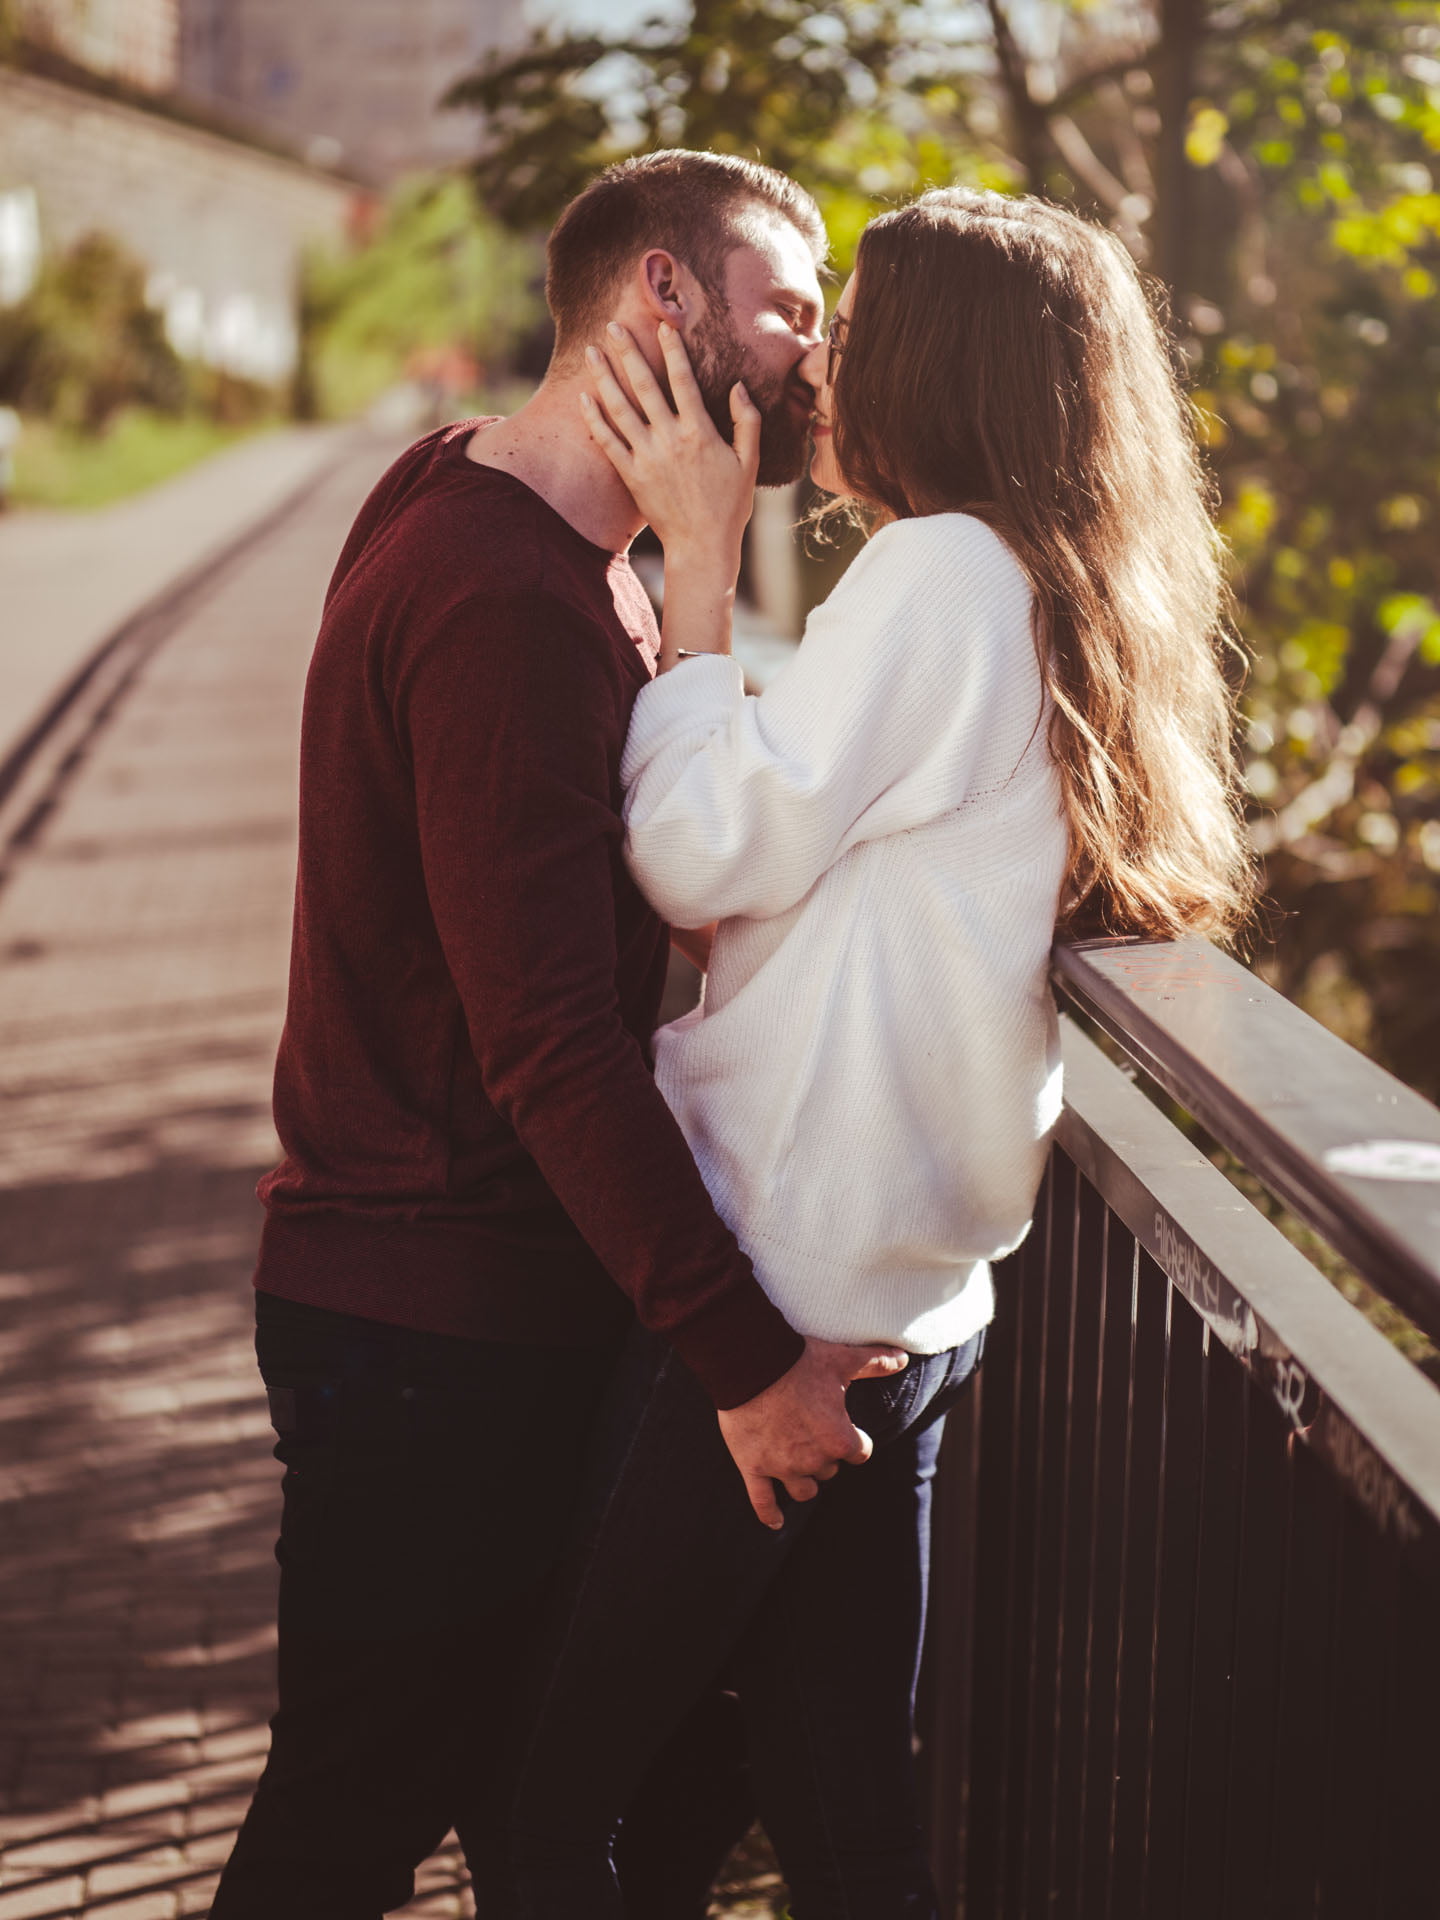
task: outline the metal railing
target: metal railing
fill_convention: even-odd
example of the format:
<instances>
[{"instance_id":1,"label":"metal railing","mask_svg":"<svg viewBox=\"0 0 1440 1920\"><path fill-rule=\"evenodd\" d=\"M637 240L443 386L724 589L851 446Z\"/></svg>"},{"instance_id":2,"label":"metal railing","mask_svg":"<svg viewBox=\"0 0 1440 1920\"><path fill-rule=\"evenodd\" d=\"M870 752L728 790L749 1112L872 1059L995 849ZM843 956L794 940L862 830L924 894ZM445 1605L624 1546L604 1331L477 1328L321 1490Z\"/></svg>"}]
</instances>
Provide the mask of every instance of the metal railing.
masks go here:
<instances>
[{"instance_id":1,"label":"metal railing","mask_svg":"<svg viewBox=\"0 0 1440 1920\"><path fill-rule=\"evenodd\" d=\"M1031 1237L997 1275L1000 1306L975 1396L950 1418L938 1491L933 1623L922 1697L924 1754L946 1914L980 1920L1431 1920L1440 1910L1440 1394L1069 1017L1063 1019L1067 1101ZM1056 987L1295 1214L1315 1226L1377 1290L1440 1339L1440 1113L1202 941L1100 944L1057 952Z\"/></svg>"}]
</instances>

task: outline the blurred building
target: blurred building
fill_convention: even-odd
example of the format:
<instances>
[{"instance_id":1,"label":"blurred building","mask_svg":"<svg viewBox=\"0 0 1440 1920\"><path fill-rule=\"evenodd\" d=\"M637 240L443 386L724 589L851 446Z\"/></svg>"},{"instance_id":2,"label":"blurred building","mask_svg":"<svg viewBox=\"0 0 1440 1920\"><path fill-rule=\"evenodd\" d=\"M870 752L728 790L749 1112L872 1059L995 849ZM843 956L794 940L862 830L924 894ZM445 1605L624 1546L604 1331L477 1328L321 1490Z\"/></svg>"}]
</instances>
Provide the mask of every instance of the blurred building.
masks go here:
<instances>
[{"instance_id":1,"label":"blurred building","mask_svg":"<svg viewBox=\"0 0 1440 1920\"><path fill-rule=\"evenodd\" d=\"M436 112L436 104L446 89L488 50L524 34L523 0L180 0L179 85L187 95L213 104L287 143L306 158L382 186L406 171L454 164L474 149L477 120L468 112Z\"/></svg>"},{"instance_id":2,"label":"blurred building","mask_svg":"<svg viewBox=\"0 0 1440 1920\"><path fill-rule=\"evenodd\" d=\"M181 0L11 0L11 18L18 31L33 44L53 51L79 67L145 92L159 94L172 91L178 78Z\"/></svg>"},{"instance_id":3,"label":"blurred building","mask_svg":"<svg viewBox=\"0 0 1440 1920\"><path fill-rule=\"evenodd\" d=\"M248 379L279 385L292 376L298 360L297 285L306 248L343 241L352 224L358 190L353 182L267 147L238 125L176 106L184 0L10 0L9 21L18 32L17 59L0 66L0 307L24 299L45 258L96 231L116 239L148 268L150 300L165 315L168 335L180 354Z\"/></svg>"},{"instance_id":4,"label":"blurred building","mask_svg":"<svg viewBox=\"0 0 1440 1920\"><path fill-rule=\"evenodd\" d=\"M18 37L19 58L0 66L0 307L25 297L45 256L98 229L123 242L150 270L150 298L165 314L169 336L179 352L252 379L281 383L295 370L298 352L296 289L306 248L341 241L364 215L368 187L382 187L407 171L454 164L473 151L478 129L473 113L436 111L441 94L489 50L524 35L524 0L7 0L0 4Z\"/></svg>"}]
</instances>

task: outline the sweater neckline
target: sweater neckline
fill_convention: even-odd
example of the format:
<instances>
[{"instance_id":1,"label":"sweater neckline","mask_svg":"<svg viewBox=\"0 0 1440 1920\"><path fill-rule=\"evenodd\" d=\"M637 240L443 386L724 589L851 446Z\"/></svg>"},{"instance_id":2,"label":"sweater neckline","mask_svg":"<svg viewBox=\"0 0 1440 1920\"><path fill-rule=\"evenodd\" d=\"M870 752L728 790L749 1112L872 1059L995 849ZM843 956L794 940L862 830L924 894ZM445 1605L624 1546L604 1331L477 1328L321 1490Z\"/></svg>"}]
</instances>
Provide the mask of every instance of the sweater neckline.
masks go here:
<instances>
[{"instance_id":1,"label":"sweater neckline","mask_svg":"<svg viewBox=\"0 0 1440 1920\"><path fill-rule=\"evenodd\" d=\"M560 528L585 551L603 560L608 568L618 564L632 571L628 549L614 550L589 540L548 501L525 481L503 469L469 459L468 444L476 432L499 422L504 416L477 416L460 422L442 431L441 454L452 464L458 463L473 475L486 475L496 483L517 489L529 498L543 515Z\"/></svg>"}]
</instances>

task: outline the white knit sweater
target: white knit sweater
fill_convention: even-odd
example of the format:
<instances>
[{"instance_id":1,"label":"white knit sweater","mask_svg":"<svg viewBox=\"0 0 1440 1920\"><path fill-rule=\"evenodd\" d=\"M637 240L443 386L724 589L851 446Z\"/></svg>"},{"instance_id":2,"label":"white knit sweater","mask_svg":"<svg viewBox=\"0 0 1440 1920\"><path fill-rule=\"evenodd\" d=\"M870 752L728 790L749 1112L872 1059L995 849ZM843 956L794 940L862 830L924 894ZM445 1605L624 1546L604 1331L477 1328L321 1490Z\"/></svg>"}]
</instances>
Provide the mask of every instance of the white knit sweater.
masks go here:
<instances>
[{"instance_id":1,"label":"white knit sweater","mask_svg":"<svg viewBox=\"0 0 1440 1920\"><path fill-rule=\"evenodd\" d=\"M657 1034L657 1076L720 1212L754 1262L761 1283L800 1333L833 1340L891 1340L916 1353L938 1352L972 1337L994 1311L988 1264L1025 1235L1061 1093L1056 1026L1046 969L1067 846L1032 630L1030 588L1007 546L978 519L952 512L888 525L867 544L828 601L810 616L799 652L758 697L746 697L737 665L724 658L687 660L640 692L625 749L627 856L642 890L674 925L720 920L702 1006Z\"/></svg>"}]
</instances>

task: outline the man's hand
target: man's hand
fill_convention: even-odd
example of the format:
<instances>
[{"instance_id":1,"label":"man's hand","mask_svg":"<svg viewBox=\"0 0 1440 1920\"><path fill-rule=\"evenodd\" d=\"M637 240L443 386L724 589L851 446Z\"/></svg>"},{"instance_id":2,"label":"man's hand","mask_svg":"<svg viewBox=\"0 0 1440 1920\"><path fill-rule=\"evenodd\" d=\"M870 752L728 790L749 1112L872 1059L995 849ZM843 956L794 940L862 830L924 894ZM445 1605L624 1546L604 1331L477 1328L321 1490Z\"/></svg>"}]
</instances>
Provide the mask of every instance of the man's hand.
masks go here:
<instances>
[{"instance_id":1,"label":"man's hand","mask_svg":"<svg viewBox=\"0 0 1440 1920\"><path fill-rule=\"evenodd\" d=\"M820 1481L832 1478L841 1463L863 1464L872 1452L871 1439L852 1423L845 1405L845 1388L851 1380L887 1376L904 1370L909 1356L903 1349L879 1345L851 1345L807 1339L804 1354L786 1374L748 1402L718 1414L721 1432L741 1474L757 1518L774 1530L784 1525L773 1482L780 1481L795 1501L814 1499Z\"/></svg>"}]
</instances>

